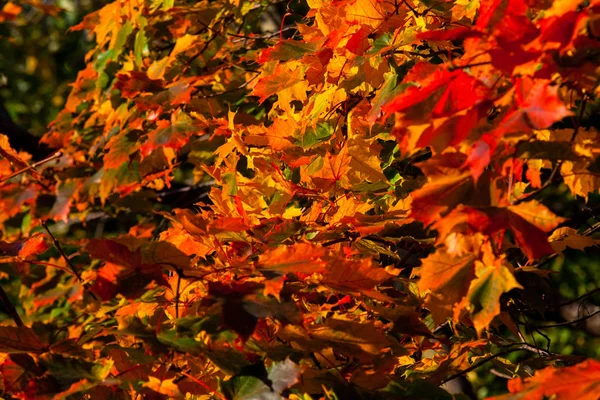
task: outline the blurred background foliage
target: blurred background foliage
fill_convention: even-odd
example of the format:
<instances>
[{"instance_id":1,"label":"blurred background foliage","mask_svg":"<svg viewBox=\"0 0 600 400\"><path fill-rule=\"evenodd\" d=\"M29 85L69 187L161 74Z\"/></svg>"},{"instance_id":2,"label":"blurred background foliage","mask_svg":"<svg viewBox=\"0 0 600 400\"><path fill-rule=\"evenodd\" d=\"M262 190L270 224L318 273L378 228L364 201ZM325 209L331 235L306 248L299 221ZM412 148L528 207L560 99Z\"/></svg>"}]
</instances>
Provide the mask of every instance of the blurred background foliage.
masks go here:
<instances>
[{"instance_id":1,"label":"blurred background foliage","mask_svg":"<svg viewBox=\"0 0 600 400\"><path fill-rule=\"evenodd\" d=\"M0 19L0 98L15 122L36 136L41 136L48 125L62 108L70 90L69 84L75 80L78 70L85 68L84 57L93 44L86 32L68 32L69 28L82 20L83 16L103 6L109 0L16 0L12 2L0 1L0 9L7 11L13 10L18 12L12 15L5 13Z\"/></svg>"}]
</instances>

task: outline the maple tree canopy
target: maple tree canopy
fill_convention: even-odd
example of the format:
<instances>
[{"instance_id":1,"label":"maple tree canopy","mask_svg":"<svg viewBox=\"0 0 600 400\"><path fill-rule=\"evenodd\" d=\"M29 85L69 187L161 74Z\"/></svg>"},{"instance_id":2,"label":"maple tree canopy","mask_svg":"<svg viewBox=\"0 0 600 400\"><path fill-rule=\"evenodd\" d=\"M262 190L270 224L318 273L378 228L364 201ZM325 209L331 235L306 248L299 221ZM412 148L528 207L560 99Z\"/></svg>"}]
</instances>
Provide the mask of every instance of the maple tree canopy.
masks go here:
<instances>
[{"instance_id":1,"label":"maple tree canopy","mask_svg":"<svg viewBox=\"0 0 600 400\"><path fill-rule=\"evenodd\" d=\"M570 319L559 313L568 304L580 305L595 292L571 299L561 298L551 278L551 264L575 252L595 252L600 180L599 96L600 0L401 0L264 1L254 0L117 0L90 14L70 30L86 32L95 42L64 106L41 140L56 153L42 161L12 147L8 136L0 135L0 311L0 394L5 398L38 399L359 399L452 399L450 382L475 380L477 370L499 379L500 399L596 399L600 384L600 363L550 346L551 329L561 326L584 330L596 312L583 307ZM32 0L5 4L0 12L0 23L13 23L30 7L61 13Z\"/></svg>"}]
</instances>

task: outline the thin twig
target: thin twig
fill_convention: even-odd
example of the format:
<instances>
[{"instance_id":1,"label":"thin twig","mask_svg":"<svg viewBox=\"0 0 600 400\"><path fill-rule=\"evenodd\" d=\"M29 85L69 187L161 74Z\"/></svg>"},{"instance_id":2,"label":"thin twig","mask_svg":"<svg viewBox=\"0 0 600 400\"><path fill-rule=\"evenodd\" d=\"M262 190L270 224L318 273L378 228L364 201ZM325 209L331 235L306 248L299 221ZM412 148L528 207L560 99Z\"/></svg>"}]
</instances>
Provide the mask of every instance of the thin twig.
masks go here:
<instances>
[{"instance_id":1,"label":"thin twig","mask_svg":"<svg viewBox=\"0 0 600 400\"><path fill-rule=\"evenodd\" d=\"M176 318L179 318L179 309L180 295L181 275L182 271L179 269L176 270L177 274L176 292L175 303L175 314Z\"/></svg>"},{"instance_id":2,"label":"thin twig","mask_svg":"<svg viewBox=\"0 0 600 400\"><path fill-rule=\"evenodd\" d=\"M267 40L280 35L280 31L279 30L275 32L266 32L261 35L250 36L246 35L237 34L231 33L227 33L227 35L236 37L242 40L233 40L233 44L245 40ZM297 30L297 26L288 26L282 29L283 32L291 30Z\"/></svg>"},{"instance_id":3,"label":"thin twig","mask_svg":"<svg viewBox=\"0 0 600 400\"><path fill-rule=\"evenodd\" d=\"M40 161L36 162L13 173L7 176L0 179L0 183L3 183L23 173L36 168L37 167L62 156L62 154L60 151L47 158Z\"/></svg>"},{"instance_id":4,"label":"thin twig","mask_svg":"<svg viewBox=\"0 0 600 400\"><path fill-rule=\"evenodd\" d=\"M180 373L206 389L212 394L217 397L221 400L226 400L226 398L222 395L210 387L210 386L198 379L183 371L180 372Z\"/></svg>"},{"instance_id":5,"label":"thin twig","mask_svg":"<svg viewBox=\"0 0 600 400\"><path fill-rule=\"evenodd\" d=\"M448 68L451 71L458 69L464 69L474 67L482 66L491 64L491 62L489 61L483 61L485 62L481 62L463 65L453 65Z\"/></svg>"},{"instance_id":6,"label":"thin twig","mask_svg":"<svg viewBox=\"0 0 600 400\"><path fill-rule=\"evenodd\" d=\"M582 233L582 236L590 236L594 233L600 230L600 222L598 222L588 229ZM536 268L539 268L544 265L556 258L559 254L558 253L554 253L546 258L546 259L535 265Z\"/></svg>"},{"instance_id":7,"label":"thin twig","mask_svg":"<svg viewBox=\"0 0 600 400\"><path fill-rule=\"evenodd\" d=\"M487 357L467 368L444 379L440 384L441 385L468 373L477 368L498 357L517 351L527 351L535 353L538 353L541 349L530 345L526 343L515 343L508 346L512 347L514 348L507 349L491 355ZM551 355L549 352L547 355Z\"/></svg>"},{"instance_id":8,"label":"thin twig","mask_svg":"<svg viewBox=\"0 0 600 400\"><path fill-rule=\"evenodd\" d=\"M524 342L511 343L504 347L508 347L519 346L520 349L534 353L543 353L544 356L550 356L555 355L539 347L532 345L527 342L523 341Z\"/></svg>"},{"instance_id":9,"label":"thin twig","mask_svg":"<svg viewBox=\"0 0 600 400\"><path fill-rule=\"evenodd\" d=\"M600 309L592 313L576 319L574 320L566 321L558 323L532 326L534 327L532 328L539 329L550 328L555 327L566 326L579 323L588 319L589 319L598 314L600 314Z\"/></svg>"},{"instance_id":10,"label":"thin twig","mask_svg":"<svg viewBox=\"0 0 600 400\"><path fill-rule=\"evenodd\" d=\"M566 306L575 303L579 302L585 299L586 298L591 296L599 292L600 292L600 288L597 288L593 290L578 297L577 298L564 301L558 304L558 307Z\"/></svg>"},{"instance_id":11,"label":"thin twig","mask_svg":"<svg viewBox=\"0 0 600 400\"><path fill-rule=\"evenodd\" d=\"M450 381L466 374L476 369L492 360L496 358L513 352L523 350L519 348L514 348L512 349L508 349L486 357L480 361L465 369L461 371L451 375L443 380L440 384L440 386Z\"/></svg>"},{"instance_id":12,"label":"thin twig","mask_svg":"<svg viewBox=\"0 0 600 400\"><path fill-rule=\"evenodd\" d=\"M243 89L251 83L257 78L260 76L260 73L256 73L256 75L249 80L244 82L244 83L233 89L231 89L218 93L212 93L204 95L198 96L196 97L199 98L204 99L216 97L227 94L236 92Z\"/></svg>"},{"instance_id":13,"label":"thin twig","mask_svg":"<svg viewBox=\"0 0 600 400\"><path fill-rule=\"evenodd\" d=\"M513 377L509 375L502 373L493 368L491 370L490 368L490 373L492 373L494 375L508 380L513 379Z\"/></svg>"},{"instance_id":14,"label":"thin twig","mask_svg":"<svg viewBox=\"0 0 600 400\"><path fill-rule=\"evenodd\" d=\"M556 163L549 177L542 186L538 188L533 191L526 194L521 198L517 200L512 204L517 205L521 203L538 194L551 185L553 180L556 175L560 170L563 164L564 160L561 160ZM579 130L587 102L587 99L583 99L582 103L576 123L576 125L570 140L570 144L573 144L575 140Z\"/></svg>"},{"instance_id":15,"label":"thin twig","mask_svg":"<svg viewBox=\"0 0 600 400\"><path fill-rule=\"evenodd\" d=\"M451 54L460 50L461 49L449 49L447 50L441 50L428 53L417 52L413 51L401 50L394 50L384 54L384 56L388 54L399 54L416 56L426 58L432 58L439 55L444 55Z\"/></svg>"},{"instance_id":16,"label":"thin twig","mask_svg":"<svg viewBox=\"0 0 600 400\"><path fill-rule=\"evenodd\" d=\"M402 0L402 1L412 12L415 16L415 17L419 17L420 15L418 11L416 11L416 9L409 4L407 0Z\"/></svg>"},{"instance_id":17,"label":"thin twig","mask_svg":"<svg viewBox=\"0 0 600 400\"><path fill-rule=\"evenodd\" d=\"M42 221L41 223L44 228L52 239L54 247L58 250L61 255L65 260L67 264L71 270L81 283L83 280L81 276L75 267L62 248L60 244L53 234L52 234L47 225L46 221Z\"/></svg>"},{"instance_id":18,"label":"thin twig","mask_svg":"<svg viewBox=\"0 0 600 400\"><path fill-rule=\"evenodd\" d=\"M7 313L12 319L19 328L25 326L23 322L17 312L16 309L1 285L0 286L0 300L3 306Z\"/></svg>"},{"instance_id":19,"label":"thin twig","mask_svg":"<svg viewBox=\"0 0 600 400\"><path fill-rule=\"evenodd\" d=\"M412 245L400 259L395 265L395 268L402 268L404 265L408 260L415 252L418 248L419 247L419 243L415 241Z\"/></svg>"}]
</instances>

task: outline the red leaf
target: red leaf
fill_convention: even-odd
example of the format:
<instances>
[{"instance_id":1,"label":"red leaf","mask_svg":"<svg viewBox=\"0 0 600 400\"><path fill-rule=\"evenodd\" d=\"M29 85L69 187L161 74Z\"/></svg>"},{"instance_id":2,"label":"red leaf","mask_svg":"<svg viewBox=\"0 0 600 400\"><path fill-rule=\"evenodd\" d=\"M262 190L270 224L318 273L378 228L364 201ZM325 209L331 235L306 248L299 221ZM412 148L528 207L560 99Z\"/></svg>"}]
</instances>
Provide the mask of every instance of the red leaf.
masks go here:
<instances>
[{"instance_id":1,"label":"red leaf","mask_svg":"<svg viewBox=\"0 0 600 400\"><path fill-rule=\"evenodd\" d=\"M368 27L363 25L357 32L352 35L345 46L347 50L356 55L362 55L370 46L368 41L368 37L372 31L372 29Z\"/></svg>"},{"instance_id":2,"label":"red leaf","mask_svg":"<svg viewBox=\"0 0 600 400\"><path fill-rule=\"evenodd\" d=\"M48 345L43 342L31 328L24 326L17 327L9 326L0 326L0 353L43 353L48 349Z\"/></svg>"},{"instance_id":3,"label":"red leaf","mask_svg":"<svg viewBox=\"0 0 600 400\"><path fill-rule=\"evenodd\" d=\"M516 99L521 111L525 113L532 126L537 129L542 129L550 127L553 123L557 122L572 114L558 97L558 86L550 86L550 81L538 79L536 80L525 77L517 80L516 87Z\"/></svg>"},{"instance_id":4,"label":"red leaf","mask_svg":"<svg viewBox=\"0 0 600 400\"><path fill-rule=\"evenodd\" d=\"M45 243L44 235L40 234L37 234L25 240L10 243L8 242L0 241L0 257L18 257L23 259L31 255L37 255L42 253L50 247Z\"/></svg>"},{"instance_id":5,"label":"red leaf","mask_svg":"<svg viewBox=\"0 0 600 400\"><path fill-rule=\"evenodd\" d=\"M163 81L151 79L147 76L145 72L134 71L127 74L117 74L117 81L115 84L115 89L120 90L123 97L128 98L133 98L143 93L152 92L157 92L163 89Z\"/></svg>"},{"instance_id":6,"label":"red leaf","mask_svg":"<svg viewBox=\"0 0 600 400\"><path fill-rule=\"evenodd\" d=\"M473 146L463 166L467 166L470 170L474 181L476 183L491 160L492 155L496 147L496 140L492 137L486 134L482 139L476 142Z\"/></svg>"},{"instance_id":7,"label":"red leaf","mask_svg":"<svg viewBox=\"0 0 600 400\"><path fill-rule=\"evenodd\" d=\"M457 27L457 28L438 30L434 30L423 32L417 34L417 38L423 40L441 41L460 40L465 39L470 37L474 37L481 36L481 33L478 32L466 27Z\"/></svg>"},{"instance_id":8,"label":"red leaf","mask_svg":"<svg viewBox=\"0 0 600 400\"><path fill-rule=\"evenodd\" d=\"M480 81L461 70L451 72L444 69L437 69L423 84L420 88L411 87L383 106L382 110L387 113L394 112L410 112L410 108L425 102L424 110L419 110L418 117L423 118L430 114L435 118L449 116L473 106L482 101L488 96L488 90Z\"/></svg>"}]
</instances>

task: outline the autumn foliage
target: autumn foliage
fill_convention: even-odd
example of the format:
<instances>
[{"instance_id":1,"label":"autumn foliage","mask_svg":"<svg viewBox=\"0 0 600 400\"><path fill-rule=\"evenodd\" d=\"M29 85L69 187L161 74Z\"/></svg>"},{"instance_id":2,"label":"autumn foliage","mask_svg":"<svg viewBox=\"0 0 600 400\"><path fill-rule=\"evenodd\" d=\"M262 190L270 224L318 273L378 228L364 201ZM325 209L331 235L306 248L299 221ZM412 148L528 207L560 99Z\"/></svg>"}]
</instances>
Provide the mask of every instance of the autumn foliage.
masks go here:
<instances>
[{"instance_id":1,"label":"autumn foliage","mask_svg":"<svg viewBox=\"0 0 600 400\"><path fill-rule=\"evenodd\" d=\"M118 0L85 17L73 30L85 30L96 41L64 107L42 140L58 153L28 169L35 159L11 148L6 136L0 143L0 220L5 241L0 243L3 320L0 330L1 395L27 399L86 398L290 399L452 399L441 385L491 363L510 379L504 399L528 398L595 399L600 381L599 362L549 352L545 345L528 340L554 304L545 291L548 263L568 249L584 250L596 245L597 225L586 226L576 215L559 213L544 194L560 188L583 205L590 205L600 186L600 136L596 129L599 106L600 1L518 0L353 0L290 2L248 1ZM278 9L282 10L277 31L264 32L264 15ZM10 2L0 13L0 22L18 17L21 7Z\"/></svg>"}]
</instances>

